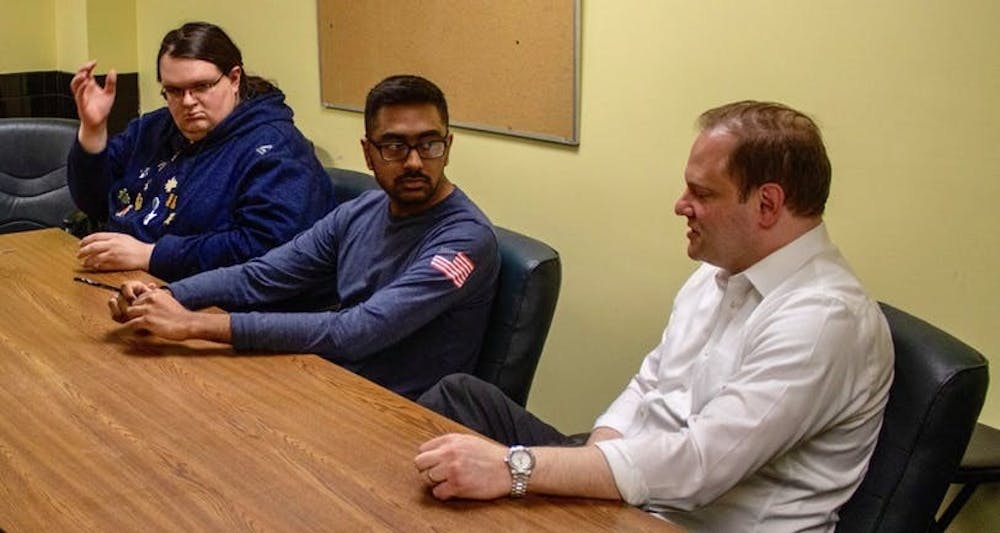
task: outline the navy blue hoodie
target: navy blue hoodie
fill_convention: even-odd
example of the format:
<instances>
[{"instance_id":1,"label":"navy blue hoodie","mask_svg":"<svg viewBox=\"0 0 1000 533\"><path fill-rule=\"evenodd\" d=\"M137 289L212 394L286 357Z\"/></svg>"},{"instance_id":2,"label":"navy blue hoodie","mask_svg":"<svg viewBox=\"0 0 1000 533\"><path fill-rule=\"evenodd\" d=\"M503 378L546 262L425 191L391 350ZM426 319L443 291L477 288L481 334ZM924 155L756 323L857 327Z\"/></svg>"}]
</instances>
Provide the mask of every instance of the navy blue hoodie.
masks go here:
<instances>
[{"instance_id":1,"label":"navy blue hoodie","mask_svg":"<svg viewBox=\"0 0 1000 533\"><path fill-rule=\"evenodd\" d=\"M103 152L89 155L77 142L68 157L68 183L75 202L90 218L107 221L107 231L126 233L144 242L156 244L150 261L150 273L164 280L174 280L207 270L245 262L287 241L335 207L332 185L313 152L311 143L294 127L292 110L284 103L284 95L277 91L243 101L202 140L191 144L181 134L165 107L132 120L126 131L112 138Z\"/></svg>"}]
</instances>

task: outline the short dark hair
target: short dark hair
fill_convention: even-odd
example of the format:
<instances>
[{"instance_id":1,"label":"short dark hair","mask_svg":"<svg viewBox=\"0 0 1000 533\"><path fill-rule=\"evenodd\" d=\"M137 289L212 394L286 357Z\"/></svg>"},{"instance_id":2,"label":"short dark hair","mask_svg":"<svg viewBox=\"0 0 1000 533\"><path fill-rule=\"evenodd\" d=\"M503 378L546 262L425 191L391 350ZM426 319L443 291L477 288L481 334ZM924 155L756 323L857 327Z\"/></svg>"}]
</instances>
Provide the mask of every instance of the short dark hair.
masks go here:
<instances>
[{"instance_id":1,"label":"short dark hair","mask_svg":"<svg viewBox=\"0 0 1000 533\"><path fill-rule=\"evenodd\" d=\"M727 162L727 170L737 181L740 191L740 201L746 200L752 190L766 183L777 183L785 191L787 205L792 213L802 216L818 216L823 214L830 187L832 169L818 126L809 116L784 104L771 102L742 101L724 105L707 111L700 116L698 123L703 131L721 129L737 138L737 142Z\"/></svg>"},{"instance_id":2,"label":"short dark hair","mask_svg":"<svg viewBox=\"0 0 1000 533\"><path fill-rule=\"evenodd\" d=\"M435 84L424 78L414 75L395 75L386 78L373 87L367 95L364 114L366 134L370 134L375 127L375 119L379 110L385 107L395 105L430 104L436 107L447 131L449 118L447 104L444 94Z\"/></svg>"},{"instance_id":3,"label":"short dark hair","mask_svg":"<svg viewBox=\"0 0 1000 533\"><path fill-rule=\"evenodd\" d=\"M242 55L240 50L225 32L219 26L205 22L189 22L176 29L171 30L163 37L157 58L157 81L161 81L159 61L165 55L177 58L196 59L206 61L216 65L223 74L227 74L238 65L241 69L239 92L240 101L250 98L257 94L263 94L277 90L274 84L260 77L248 75L243 65Z\"/></svg>"}]
</instances>

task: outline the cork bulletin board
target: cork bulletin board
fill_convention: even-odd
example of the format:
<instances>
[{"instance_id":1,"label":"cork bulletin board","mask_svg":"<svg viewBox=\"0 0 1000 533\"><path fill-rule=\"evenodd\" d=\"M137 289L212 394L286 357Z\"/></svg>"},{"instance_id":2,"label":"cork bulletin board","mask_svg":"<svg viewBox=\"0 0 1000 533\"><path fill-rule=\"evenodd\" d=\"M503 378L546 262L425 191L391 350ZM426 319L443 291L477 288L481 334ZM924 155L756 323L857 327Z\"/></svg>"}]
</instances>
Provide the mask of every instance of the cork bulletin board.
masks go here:
<instances>
[{"instance_id":1,"label":"cork bulletin board","mask_svg":"<svg viewBox=\"0 0 1000 533\"><path fill-rule=\"evenodd\" d=\"M380 80L392 74L418 74L440 85L448 100L451 125L572 145L579 145L579 34L580 0L317 0L321 93L324 106L362 112L367 91Z\"/></svg>"}]
</instances>

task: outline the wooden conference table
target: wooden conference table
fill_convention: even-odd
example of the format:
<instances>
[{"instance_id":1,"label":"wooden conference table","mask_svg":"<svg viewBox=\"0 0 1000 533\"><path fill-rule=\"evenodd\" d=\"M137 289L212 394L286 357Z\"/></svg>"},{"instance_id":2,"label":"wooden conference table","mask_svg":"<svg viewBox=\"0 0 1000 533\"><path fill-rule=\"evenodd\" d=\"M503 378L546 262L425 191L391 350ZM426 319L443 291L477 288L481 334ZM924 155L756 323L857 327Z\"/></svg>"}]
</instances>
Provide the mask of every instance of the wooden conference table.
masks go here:
<instances>
[{"instance_id":1,"label":"wooden conference table","mask_svg":"<svg viewBox=\"0 0 1000 533\"><path fill-rule=\"evenodd\" d=\"M670 525L620 503L530 496L520 500L439 502L430 495L411 462L420 443L435 435L464 428L314 355L238 355L226 346L205 342L173 342L130 334L109 318L106 303L112 292L71 281L78 274L115 285L128 278L149 277L138 273L83 273L75 258L77 239L57 229L0 235L0 528L9 531L340 531L349 530L420 531L672 530Z\"/></svg>"}]
</instances>

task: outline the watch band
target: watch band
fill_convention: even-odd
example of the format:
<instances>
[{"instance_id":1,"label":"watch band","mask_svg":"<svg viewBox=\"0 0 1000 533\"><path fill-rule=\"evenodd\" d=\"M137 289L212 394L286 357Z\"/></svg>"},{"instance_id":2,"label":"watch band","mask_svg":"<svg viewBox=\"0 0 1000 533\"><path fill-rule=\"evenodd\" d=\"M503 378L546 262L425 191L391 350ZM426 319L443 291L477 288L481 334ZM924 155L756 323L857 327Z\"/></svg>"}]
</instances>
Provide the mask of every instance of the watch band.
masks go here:
<instances>
[{"instance_id":1,"label":"watch band","mask_svg":"<svg viewBox=\"0 0 1000 533\"><path fill-rule=\"evenodd\" d=\"M526 494L528 485L528 476L524 474L513 474L512 477L513 478L511 491L510 492L510 497L514 498L518 498L522 497Z\"/></svg>"},{"instance_id":2,"label":"watch band","mask_svg":"<svg viewBox=\"0 0 1000 533\"><path fill-rule=\"evenodd\" d=\"M517 498L524 496L527 491L529 479L535 466L535 458L530 449L519 445L514 445L508 451L506 461L509 468L512 481L510 493L510 497Z\"/></svg>"}]
</instances>

